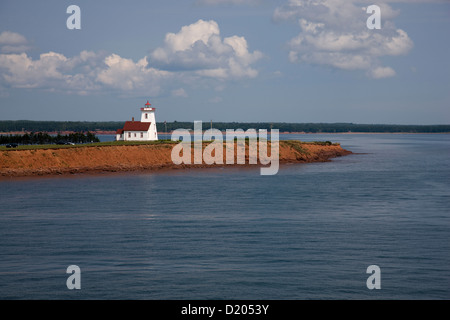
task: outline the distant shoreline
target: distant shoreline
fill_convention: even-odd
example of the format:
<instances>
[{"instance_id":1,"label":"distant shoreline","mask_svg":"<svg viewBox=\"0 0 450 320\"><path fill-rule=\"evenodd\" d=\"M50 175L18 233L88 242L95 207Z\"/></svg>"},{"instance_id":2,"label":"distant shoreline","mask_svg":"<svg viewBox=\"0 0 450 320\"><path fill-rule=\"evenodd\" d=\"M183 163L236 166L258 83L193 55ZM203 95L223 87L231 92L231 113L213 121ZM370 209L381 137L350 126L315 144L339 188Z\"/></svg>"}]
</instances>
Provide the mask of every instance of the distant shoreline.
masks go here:
<instances>
[{"instance_id":1,"label":"distant shoreline","mask_svg":"<svg viewBox=\"0 0 450 320\"><path fill-rule=\"evenodd\" d=\"M231 122L210 121L203 123L202 121L201 129L206 130L213 128L222 132L229 130L234 130L241 129L245 131L249 129L264 129L270 132L271 129L278 129L280 134L373 134L383 133L386 134L398 134L403 133L407 134L424 133L450 133L450 124L431 124L427 125L413 124L383 124L343 123L279 122ZM44 121L22 120L0 120L0 134L4 134L30 132L46 132L56 134L61 133L84 132L91 132L100 135L109 134L114 135L119 128L123 128L124 121ZM158 134L169 134L178 129L194 130L196 122L184 121L161 121L156 123Z\"/></svg>"},{"instance_id":2,"label":"distant shoreline","mask_svg":"<svg viewBox=\"0 0 450 320\"><path fill-rule=\"evenodd\" d=\"M359 134L411 134L409 135L418 134L450 134L450 132L279 132L279 134L299 134L316 135L320 134L327 135L338 135ZM14 131L10 132L0 132L0 135L20 135L29 134L33 131ZM64 135L75 133L77 131L57 131L59 132L53 131L48 132L46 131L35 131L38 132L45 132L51 135L55 135L59 134ZM89 131L96 135L114 135L117 133L114 131ZM172 134L172 132L158 132L158 135L163 135ZM227 133L224 131L221 132L225 135ZM268 134L270 134L270 130L268 130Z\"/></svg>"}]
</instances>

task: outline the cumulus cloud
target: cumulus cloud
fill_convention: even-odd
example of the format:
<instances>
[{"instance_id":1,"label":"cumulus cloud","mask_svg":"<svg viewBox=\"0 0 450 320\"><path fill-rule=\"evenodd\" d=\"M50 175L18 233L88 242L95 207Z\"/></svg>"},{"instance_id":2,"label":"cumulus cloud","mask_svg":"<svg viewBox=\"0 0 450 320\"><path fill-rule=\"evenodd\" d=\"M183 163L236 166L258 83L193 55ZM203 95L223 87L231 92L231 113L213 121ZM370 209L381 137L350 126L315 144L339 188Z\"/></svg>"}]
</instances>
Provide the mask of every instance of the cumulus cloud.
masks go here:
<instances>
[{"instance_id":1,"label":"cumulus cloud","mask_svg":"<svg viewBox=\"0 0 450 320\"><path fill-rule=\"evenodd\" d=\"M259 4L265 0L197 0L195 4L202 5L255 5Z\"/></svg>"},{"instance_id":2,"label":"cumulus cloud","mask_svg":"<svg viewBox=\"0 0 450 320\"><path fill-rule=\"evenodd\" d=\"M167 68L172 70L185 71L191 71L201 76L223 79L235 78L256 77L258 72L250 66L262 57L262 53L258 51L249 52L247 42L245 38L236 35L222 39L218 25L214 20L209 21L199 20L197 22L187 26L182 27L178 33L168 33L165 38L164 46L158 48L152 52L151 57L161 68Z\"/></svg>"},{"instance_id":3,"label":"cumulus cloud","mask_svg":"<svg viewBox=\"0 0 450 320\"><path fill-rule=\"evenodd\" d=\"M183 88L179 88L179 89L172 90L172 95L176 97L188 97L188 95L184 89Z\"/></svg>"},{"instance_id":4,"label":"cumulus cloud","mask_svg":"<svg viewBox=\"0 0 450 320\"><path fill-rule=\"evenodd\" d=\"M11 53L22 52L26 51L30 49L27 39L22 35L14 32L8 31L3 31L0 35L0 51L4 53Z\"/></svg>"},{"instance_id":5,"label":"cumulus cloud","mask_svg":"<svg viewBox=\"0 0 450 320\"><path fill-rule=\"evenodd\" d=\"M373 78L377 79L395 76L395 70L389 67L378 67L371 70L370 71L371 74L370 74Z\"/></svg>"},{"instance_id":6,"label":"cumulus cloud","mask_svg":"<svg viewBox=\"0 0 450 320\"><path fill-rule=\"evenodd\" d=\"M0 68L4 69L3 75L4 80L15 87L24 88L32 88L40 86L44 83L49 84L50 81L61 81L67 76L63 74L63 69L67 69L67 65L68 59L63 55L53 52L42 54L38 60L34 60L25 53L17 54L0 54Z\"/></svg>"},{"instance_id":7,"label":"cumulus cloud","mask_svg":"<svg viewBox=\"0 0 450 320\"><path fill-rule=\"evenodd\" d=\"M107 68L99 72L96 80L110 87L126 91L145 91L151 95L155 95L159 94L161 80L168 77L170 73L166 71L162 71L154 68L148 68L147 56L135 63L132 59L123 58L116 54L113 54L105 58L104 62Z\"/></svg>"},{"instance_id":8,"label":"cumulus cloud","mask_svg":"<svg viewBox=\"0 0 450 320\"><path fill-rule=\"evenodd\" d=\"M218 96L216 96L208 100L208 102L216 104L217 103L219 103L223 101L223 98Z\"/></svg>"},{"instance_id":9,"label":"cumulus cloud","mask_svg":"<svg viewBox=\"0 0 450 320\"><path fill-rule=\"evenodd\" d=\"M6 87L23 88L38 88L55 91L63 91L69 93L88 94L106 90L115 90L122 94L135 94L158 95L165 89L173 88L172 94L181 97L188 96L183 89L173 89L177 83L189 83L200 78L225 80L256 77L258 73L251 65L263 56L259 51L249 52L246 38L236 35L222 39L218 24L214 21L200 21L184 27L177 33L167 33L163 46L153 51L150 57L145 56L137 62L114 53L110 54L83 51L73 57L67 57L61 53L53 52L44 53L37 57L31 57L24 51L17 53L11 49L26 46L28 42L25 37L17 33L5 31L0 34L0 88L4 93ZM3 49L9 45L7 52Z\"/></svg>"},{"instance_id":10,"label":"cumulus cloud","mask_svg":"<svg viewBox=\"0 0 450 320\"><path fill-rule=\"evenodd\" d=\"M38 59L33 59L25 53L17 54L0 54L1 82L15 88L37 88L62 91L70 93L87 94L110 88L119 90L123 92L140 92L155 95L159 93L161 80L169 76L169 72L147 67L148 63L145 57L137 62L123 58L115 54L106 56L92 52L82 51L79 55L69 58L59 53L51 52L41 54Z\"/></svg>"},{"instance_id":11,"label":"cumulus cloud","mask_svg":"<svg viewBox=\"0 0 450 320\"><path fill-rule=\"evenodd\" d=\"M68 93L86 94L100 90L102 86L96 79L98 73L102 68L103 55L92 52L82 51L79 55L69 58L60 53L50 52L41 54L38 59L34 59L25 53L17 54L0 54L0 85L3 87L26 88L38 88L53 91L62 91Z\"/></svg>"},{"instance_id":12,"label":"cumulus cloud","mask_svg":"<svg viewBox=\"0 0 450 320\"><path fill-rule=\"evenodd\" d=\"M27 42L26 38L24 36L14 32L7 31L3 31L0 35L0 45L19 45L26 44Z\"/></svg>"},{"instance_id":13,"label":"cumulus cloud","mask_svg":"<svg viewBox=\"0 0 450 320\"><path fill-rule=\"evenodd\" d=\"M346 70L365 70L367 75L376 79L394 76L396 72L390 67L382 66L381 61L383 56L397 56L406 54L413 48L413 42L404 30L396 28L392 20L399 12L391 8L385 0L378 3L381 9L382 30L369 30L366 26L367 19L370 15L366 11L366 6L359 4L369 1L341 0L321 0L317 1L301 0L289 0L286 4L276 9L273 17L275 21L294 20L300 28L300 33L289 42L289 58L291 62L324 65Z\"/></svg>"}]
</instances>

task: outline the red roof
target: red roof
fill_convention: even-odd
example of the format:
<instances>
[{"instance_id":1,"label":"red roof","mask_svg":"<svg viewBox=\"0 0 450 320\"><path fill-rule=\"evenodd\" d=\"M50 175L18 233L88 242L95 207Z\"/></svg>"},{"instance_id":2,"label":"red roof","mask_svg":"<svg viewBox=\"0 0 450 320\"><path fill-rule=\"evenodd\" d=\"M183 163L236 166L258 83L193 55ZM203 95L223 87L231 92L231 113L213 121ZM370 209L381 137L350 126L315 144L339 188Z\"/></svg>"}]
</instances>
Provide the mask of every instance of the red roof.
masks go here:
<instances>
[{"instance_id":1,"label":"red roof","mask_svg":"<svg viewBox=\"0 0 450 320\"><path fill-rule=\"evenodd\" d=\"M148 107L152 106L151 105L148 100L147 103L145 105Z\"/></svg>"},{"instance_id":2,"label":"red roof","mask_svg":"<svg viewBox=\"0 0 450 320\"><path fill-rule=\"evenodd\" d=\"M122 129L118 129L116 132L116 134L123 134L124 130Z\"/></svg>"},{"instance_id":3,"label":"red roof","mask_svg":"<svg viewBox=\"0 0 450 320\"><path fill-rule=\"evenodd\" d=\"M149 122L131 121L126 121L126 122L123 129L125 131L148 131L151 123Z\"/></svg>"}]
</instances>

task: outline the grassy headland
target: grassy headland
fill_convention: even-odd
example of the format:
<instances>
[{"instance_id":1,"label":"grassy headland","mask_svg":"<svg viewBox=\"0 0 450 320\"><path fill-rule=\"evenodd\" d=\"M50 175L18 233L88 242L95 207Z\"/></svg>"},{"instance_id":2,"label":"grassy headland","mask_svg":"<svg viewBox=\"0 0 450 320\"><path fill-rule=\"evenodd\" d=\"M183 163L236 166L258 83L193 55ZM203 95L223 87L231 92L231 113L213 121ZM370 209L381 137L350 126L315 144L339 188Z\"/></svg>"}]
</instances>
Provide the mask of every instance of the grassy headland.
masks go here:
<instances>
[{"instance_id":1,"label":"grassy headland","mask_svg":"<svg viewBox=\"0 0 450 320\"><path fill-rule=\"evenodd\" d=\"M107 142L77 145L62 145L22 146L12 149L0 148L0 176L8 177L19 176L36 176L62 174L111 172L123 172L147 170L172 169L200 167L212 167L204 163L198 165L190 164L175 165L171 159L172 148L180 142L171 141L156 141L152 142ZM297 163L320 162L328 161L333 158L350 154L351 152L343 149L340 145L329 142L304 142L292 140L288 141L280 141L279 148L279 163ZM247 146L245 153L246 162L249 166L249 147ZM209 145L208 141L203 143L203 148ZM194 148L191 148L192 152L191 156L193 160ZM235 159L237 156L237 148L235 148ZM218 164L213 166L228 166Z\"/></svg>"}]
</instances>

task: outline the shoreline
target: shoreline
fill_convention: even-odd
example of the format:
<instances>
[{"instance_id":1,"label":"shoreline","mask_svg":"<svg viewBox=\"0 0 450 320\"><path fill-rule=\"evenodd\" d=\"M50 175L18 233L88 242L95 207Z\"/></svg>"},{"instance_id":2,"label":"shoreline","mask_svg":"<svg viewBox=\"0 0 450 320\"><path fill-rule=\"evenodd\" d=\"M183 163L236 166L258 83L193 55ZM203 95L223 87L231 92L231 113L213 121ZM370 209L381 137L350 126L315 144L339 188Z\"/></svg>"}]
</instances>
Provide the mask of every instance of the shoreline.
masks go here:
<instances>
[{"instance_id":1,"label":"shoreline","mask_svg":"<svg viewBox=\"0 0 450 320\"><path fill-rule=\"evenodd\" d=\"M249 164L249 153L246 147L245 164L237 164L237 151L235 151L233 164L226 164L225 157L222 164L185 164L177 165L172 162L171 155L173 144L166 144L148 145L118 146L50 149L14 150L0 151L0 178L13 178L18 177L67 175L84 174L102 174L118 172L136 172L168 170L181 170L199 168L240 167L246 167L261 168L262 164ZM325 145L290 140L292 141L280 141L279 152L279 164L326 162L334 158L349 155L353 152L343 149L339 144ZM194 151L192 147L192 160Z\"/></svg>"},{"instance_id":2,"label":"shoreline","mask_svg":"<svg viewBox=\"0 0 450 320\"><path fill-rule=\"evenodd\" d=\"M318 135L331 135L366 134L406 134L410 135L419 134L432 134L430 135L439 134L450 134L450 132L314 132L279 132L279 134L288 135L293 134ZM44 132L50 135L55 135L59 134L64 135L76 133L76 131L58 131L60 132L52 131L35 131L38 132ZM20 135L29 134L33 131L14 131L10 132L0 132L0 135ZM116 131L88 131L98 136L105 135L116 135ZM158 132L157 135L171 135L173 132ZM226 135L226 131L222 131L223 134ZM268 129L267 133L270 135L270 131ZM202 135L203 133L206 131L202 131ZM235 134L239 134L237 131Z\"/></svg>"}]
</instances>

